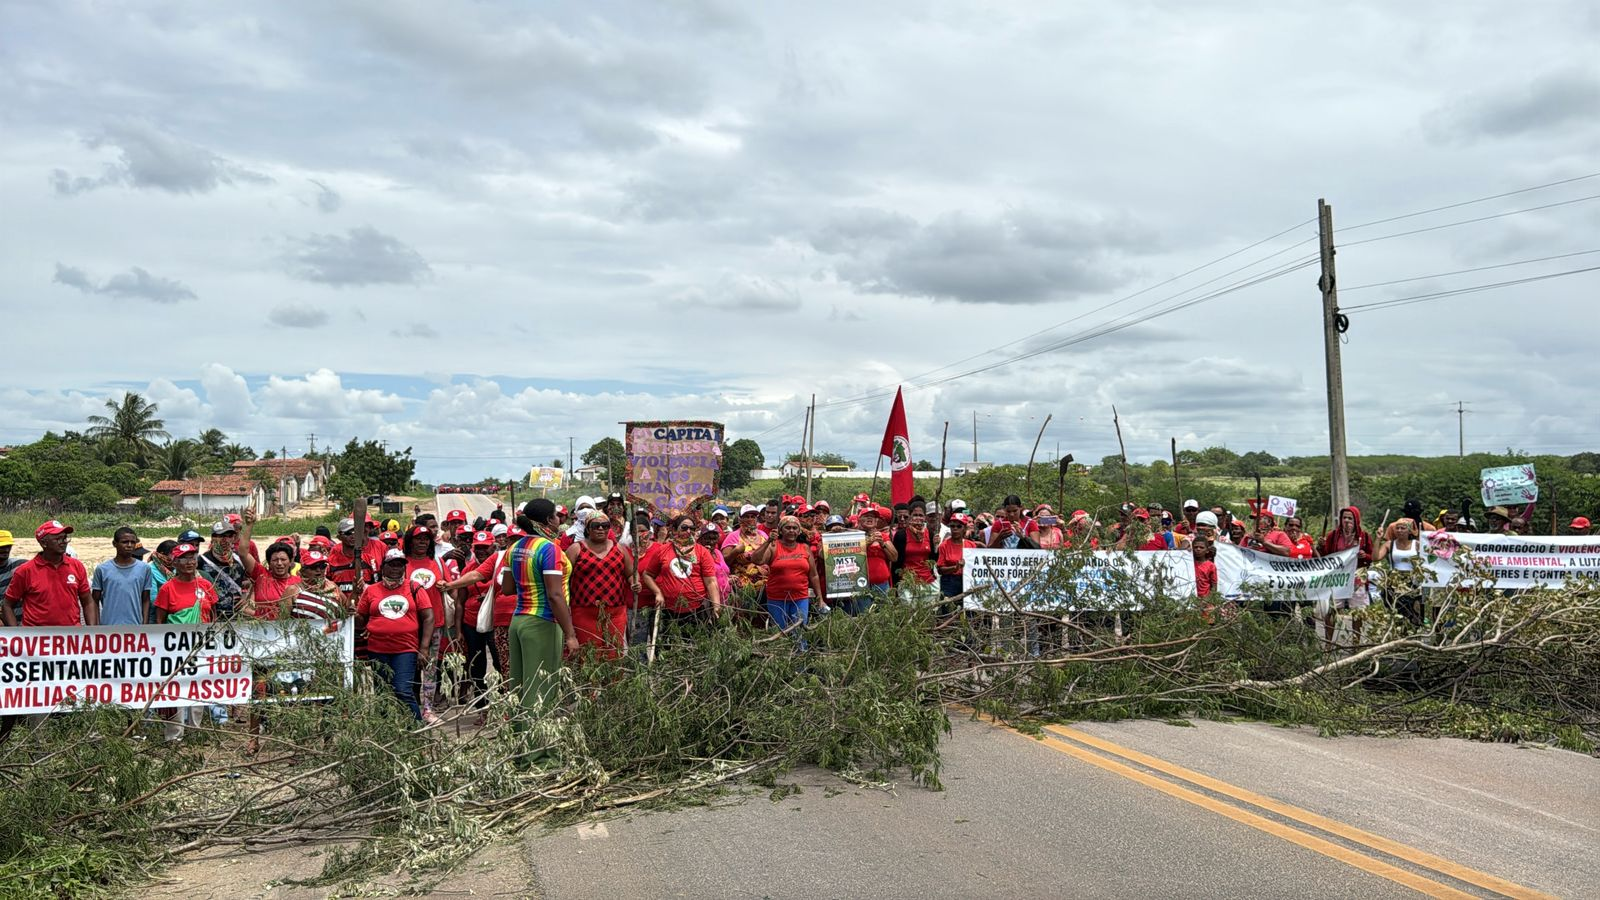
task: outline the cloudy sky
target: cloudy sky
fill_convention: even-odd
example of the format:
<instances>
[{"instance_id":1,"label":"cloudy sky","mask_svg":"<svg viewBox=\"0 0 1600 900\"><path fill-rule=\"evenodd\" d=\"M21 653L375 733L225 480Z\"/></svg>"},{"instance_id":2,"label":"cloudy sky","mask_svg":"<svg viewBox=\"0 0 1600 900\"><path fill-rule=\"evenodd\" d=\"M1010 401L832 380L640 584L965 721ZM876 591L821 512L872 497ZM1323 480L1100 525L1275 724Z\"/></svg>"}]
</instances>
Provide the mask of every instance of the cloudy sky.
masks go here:
<instances>
[{"instance_id":1,"label":"cloudy sky","mask_svg":"<svg viewBox=\"0 0 1600 900\"><path fill-rule=\"evenodd\" d=\"M905 384L914 455L937 460L943 422L951 422L951 463L969 458L974 411L983 460L1024 461L1044 415L1054 414L1040 451L1096 459L1115 450L1110 406L1117 405L1133 457L1165 456L1168 441L1295 454L1327 451L1321 319L1314 263L1317 197L1335 206L1342 305L1351 310L1344 360L1352 452L1455 452L1458 400L1467 402L1467 447L1568 453L1598 447L1597 271L1362 312L1353 307L1600 265L1600 173L1600 14L1591 2L1242 3L750 3L714 0L636 3L412 2L113 3L9 0L0 9L0 281L6 361L0 443L72 426L124 389L149 395L178 435L213 425L258 448L302 449L358 435L414 447L424 480L504 475L620 432L620 419L716 419L776 457L799 446L803 405L818 396L817 445L871 466L895 384ZM1571 182L1390 222L1368 223L1567 179ZM1169 313L1185 301L1269 274L1279 276Z\"/></svg>"}]
</instances>

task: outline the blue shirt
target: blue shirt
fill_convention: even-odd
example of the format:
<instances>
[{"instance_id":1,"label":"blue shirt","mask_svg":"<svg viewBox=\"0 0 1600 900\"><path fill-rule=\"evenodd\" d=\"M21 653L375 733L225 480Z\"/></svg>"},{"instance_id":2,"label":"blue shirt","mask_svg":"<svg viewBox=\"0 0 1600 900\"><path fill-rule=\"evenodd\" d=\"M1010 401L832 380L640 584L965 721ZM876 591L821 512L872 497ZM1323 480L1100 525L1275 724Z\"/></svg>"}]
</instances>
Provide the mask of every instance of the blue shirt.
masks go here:
<instances>
[{"instance_id":1,"label":"blue shirt","mask_svg":"<svg viewBox=\"0 0 1600 900\"><path fill-rule=\"evenodd\" d=\"M104 625L142 625L146 623L151 574L150 566L142 561L136 561L126 567L119 566L115 560L108 560L95 568L91 581L91 589L100 592L100 623Z\"/></svg>"}]
</instances>

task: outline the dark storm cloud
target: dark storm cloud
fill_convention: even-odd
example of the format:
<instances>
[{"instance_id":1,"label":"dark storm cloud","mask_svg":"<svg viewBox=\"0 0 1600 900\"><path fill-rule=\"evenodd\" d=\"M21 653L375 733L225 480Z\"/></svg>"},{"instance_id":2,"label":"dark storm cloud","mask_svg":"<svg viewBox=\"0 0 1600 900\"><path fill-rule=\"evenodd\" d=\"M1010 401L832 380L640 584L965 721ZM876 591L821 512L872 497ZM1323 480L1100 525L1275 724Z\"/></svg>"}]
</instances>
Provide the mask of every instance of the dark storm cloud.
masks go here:
<instances>
[{"instance_id":1,"label":"dark storm cloud","mask_svg":"<svg viewBox=\"0 0 1600 900\"><path fill-rule=\"evenodd\" d=\"M71 195L110 186L156 189L178 194L208 193L220 186L238 183L269 184L272 179L231 162L201 147L170 135L145 122L129 120L107 124L100 134L85 142L94 149L111 148L117 152L117 160L106 164L103 174L96 177L74 176L60 168L53 170L51 181L58 195Z\"/></svg>"},{"instance_id":2,"label":"dark storm cloud","mask_svg":"<svg viewBox=\"0 0 1600 900\"><path fill-rule=\"evenodd\" d=\"M158 303L169 304L197 298L195 292L186 285L176 280L153 275L141 267L131 267L128 271L116 274L98 283L81 268L63 265L57 261L53 281L86 293L147 300Z\"/></svg>"},{"instance_id":3,"label":"dark storm cloud","mask_svg":"<svg viewBox=\"0 0 1600 900\"><path fill-rule=\"evenodd\" d=\"M1569 125L1593 124L1600 115L1600 78L1589 72L1568 71L1545 74L1524 83L1500 88L1470 97L1435 112L1425 121L1430 135L1436 140L1468 140L1480 137L1504 138L1558 131Z\"/></svg>"},{"instance_id":4,"label":"dark storm cloud","mask_svg":"<svg viewBox=\"0 0 1600 900\"><path fill-rule=\"evenodd\" d=\"M431 275L431 268L418 252L395 237L385 234L370 226L351 228L346 234L315 234L293 241L293 246L282 259L291 277L338 287L378 284L417 284Z\"/></svg>"}]
</instances>

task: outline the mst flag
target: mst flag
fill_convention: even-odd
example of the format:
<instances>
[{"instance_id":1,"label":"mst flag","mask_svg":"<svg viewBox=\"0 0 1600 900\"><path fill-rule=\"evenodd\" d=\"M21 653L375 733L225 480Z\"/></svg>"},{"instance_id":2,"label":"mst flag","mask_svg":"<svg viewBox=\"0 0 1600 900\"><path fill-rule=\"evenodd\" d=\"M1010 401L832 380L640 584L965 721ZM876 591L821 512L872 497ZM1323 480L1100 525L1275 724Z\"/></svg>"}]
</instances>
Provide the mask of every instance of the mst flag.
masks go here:
<instances>
[{"instance_id":1,"label":"mst flag","mask_svg":"<svg viewBox=\"0 0 1600 900\"><path fill-rule=\"evenodd\" d=\"M889 457L891 470L891 503L896 504L909 501L914 493L911 455L905 413L901 392L898 388L879 454Z\"/></svg>"}]
</instances>

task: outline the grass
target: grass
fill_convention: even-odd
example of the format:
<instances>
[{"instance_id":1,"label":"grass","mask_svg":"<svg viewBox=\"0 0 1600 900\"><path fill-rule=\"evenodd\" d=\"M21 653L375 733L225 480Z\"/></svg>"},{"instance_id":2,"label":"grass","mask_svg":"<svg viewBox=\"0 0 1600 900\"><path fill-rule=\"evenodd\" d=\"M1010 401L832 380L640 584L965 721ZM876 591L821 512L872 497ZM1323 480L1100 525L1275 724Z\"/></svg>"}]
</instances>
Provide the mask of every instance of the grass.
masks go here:
<instances>
[{"instance_id":1,"label":"grass","mask_svg":"<svg viewBox=\"0 0 1600 900\"><path fill-rule=\"evenodd\" d=\"M23 508L0 511L0 529L10 531L18 541L31 541L35 529L43 522L54 518L72 526L76 536L111 538L118 527L125 525L133 527L142 537L163 536L169 532L174 536L189 526L206 534L215 518L200 518L188 513L182 517L184 524L167 524L171 519L148 520L136 511L104 513L53 513L41 508ZM330 513L326 516L294 518L267 517L256 524L255 533L259 535L276 535L294 533L309 535L320 525L328 525L331 531L339 518L338 514Z\"/></svg>"}]
</instances>

